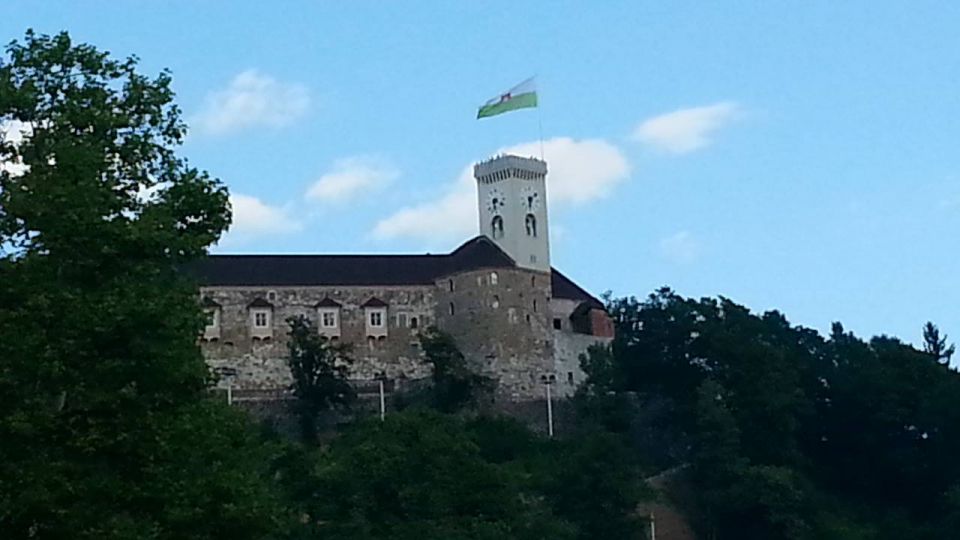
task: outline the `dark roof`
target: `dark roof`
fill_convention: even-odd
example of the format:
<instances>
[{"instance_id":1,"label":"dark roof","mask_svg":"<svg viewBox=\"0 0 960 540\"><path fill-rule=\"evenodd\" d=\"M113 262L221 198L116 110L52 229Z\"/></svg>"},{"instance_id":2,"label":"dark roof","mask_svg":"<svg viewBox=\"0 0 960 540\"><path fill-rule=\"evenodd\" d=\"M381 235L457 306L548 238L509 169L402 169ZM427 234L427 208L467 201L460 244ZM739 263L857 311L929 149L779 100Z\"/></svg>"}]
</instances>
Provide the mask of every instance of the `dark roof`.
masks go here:
<instances>
[{"instance_id":1,"label":"dark roof","mask_svg":"<svg viewBox=\"0 0 960 540\"><path fill-rule=\"evenodd\" d=\"M325 298L318 302L314 307L320 308L325 307L336 308L341 307L341 304L333 300L326 296Z\"/></svg>"},{"instance_id":2,"label":"dark roof","mask_svg":"<svg viewBox=\"0 0 960 540\"><path fill-rule=\"evenodd\" d=\"M507 268L515 266L515 261L487 237L480 235L466 242L449 254L437 255L212 255L186 267L186 271L205 286L366 286L431 285L442 276L480 268ZM601 302L553 268L551 280L553 297L583 301L602 307Z\"/></svg>"},{"instance_id":3,"label":"dark roof","mask_svg":"<svg viewBox=\"0 0 960 540\"><path fill-rule=\"evenodd\" d=\"M372 297L369 299L360 306L364 308L371 307L377 307L375 308L384 307L388 307L387 303L380 299L375 297Z\"/></svg>"},{"instance_id":4,"label":"dark roof","mask_svg":"<svg viewBox=\"0 0 960 540\"><path fill-rule=\"evenodd\" d=\"M268 301L258 297L251 302L247 307L253 307L260 308L262 307L271 308L274 306Z\"/></svg>"},{"instance_id":5,"label":"dark roof","mask_svg":"<svg viewBox=\"0 0 960 540\"><path fill-rule=\"evenodd\" d=\"M516 263L490 240L481 235L467 242L450 254L438 255L213 255L187 266L185 270L205 285L220 286L301 286L424 285L433 284L438 277L469 269L491 267L512 267Z\"/></svg>"},{"instance_id":6,"label":"dark roof","mask_svg":"<svg viewBox=\"0 0 960 540\"><path fill-rule=\"evenodd\" d=\"M552 297L580 301L586 303L592 308L604 308L603 303L557 270L552 267L551 278Z\"/></svg>"}]
</instances>

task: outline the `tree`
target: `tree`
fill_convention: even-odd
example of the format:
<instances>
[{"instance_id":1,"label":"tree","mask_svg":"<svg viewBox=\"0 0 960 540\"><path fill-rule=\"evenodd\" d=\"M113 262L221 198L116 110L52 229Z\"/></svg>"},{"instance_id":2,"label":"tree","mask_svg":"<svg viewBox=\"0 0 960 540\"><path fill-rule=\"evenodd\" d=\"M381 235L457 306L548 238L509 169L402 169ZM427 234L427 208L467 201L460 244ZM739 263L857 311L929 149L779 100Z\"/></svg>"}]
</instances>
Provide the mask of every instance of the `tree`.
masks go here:
<instances>
[{"instance_id":1,"label":"tree","mask_svg":"<svg viewBox=\"0 0 960 540\"><path fill-rule=\"evenodd\" d=\"M430 411L404 411L387 417L385 421L367 420L349 429L332 442L328 450L320 455L311 480L315 484L314 496L306 505L316 537L353 539L444 540L453 538L469 540L494 540L506 538L525 540L552 538L574 540L574 527L560 516L552 514L541 493L534 492L523 474L513 468L488 461L459 418Z\"/></svg>"},{"instance_id":2,"label":"tree","mask_svg":"<svg viewBox=\"0 0 960 540\"><path fill-rule=\"evenodd\" d=\"M357 396L348 379L350 366L353 362L349 355L349 346L342 344L333 344L325 337L320 335L309 319L303 316L288 318L290 340L288 344L289 352L288 362L293 378L291 388L298 399L296 409L304 442L312 442L316 440L317 418L322 412L338 408L348 408Z\"/></svg>"},{"instance_id":3,"label":"tree","mask_svg":"<svg viewBox=\"0 0 960 540\"><path fill-rule=\"evenodd\" d=\"M424 355L424 361L431 366L432 387L430 391L430 401L432 406L442 412L455 412L471 404L475 403L493 390L494 382L490 379L472 371L468 365L464 356L457 347L452 337L434 327L430 327L420 334L419 339Z\"/></svg>"},{"instance_id":4,"label":"tree","mask_svg":"<svg viewBox=\"0 0 960 540\"><path fill-rule=\"evenodd\" d=\"M924 343L923 350L937 361L948 365L955 351L955 345L951 344L947 346L947 335L940 336L940 332L937 326L928 321L923 328L923 335Z\"/></svg>"},{"instance_id":5,"label":"tree","mask_svg":"<svg viewBox=\"0 0 960 540\"><path fill-rule=\"evenodd\" d=\"M21 131L23 140L5 139L0 147L0 173L0 526L5 538L220 538L265 538L277 532L285 512L278 502L263 453L241 418L208 398L209 373L196 343L204 323L195 288L176 268L203 255L229 223L228 196L222 185L175 156L185 132L166 71L153 79L137 73L137 59L116 60L88 45L75 45L66 33L50 37L27 32L23 42L11 42L0 65L0 126Z\"/></svg>"}]
</instances>

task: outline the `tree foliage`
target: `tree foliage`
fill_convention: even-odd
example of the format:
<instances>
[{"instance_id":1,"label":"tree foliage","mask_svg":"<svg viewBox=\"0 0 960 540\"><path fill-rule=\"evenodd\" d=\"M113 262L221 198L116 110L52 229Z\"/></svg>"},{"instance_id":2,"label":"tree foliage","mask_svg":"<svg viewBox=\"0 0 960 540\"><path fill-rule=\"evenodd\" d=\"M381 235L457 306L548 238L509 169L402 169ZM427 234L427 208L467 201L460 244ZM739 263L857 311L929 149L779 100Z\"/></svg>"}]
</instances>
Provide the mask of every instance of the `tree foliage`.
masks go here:
<instances>
[{"instance_id":1,"label":"tree foliage","mask_svg":"<svg viewBox=\"0 0 960 540\"><path fill-rule=\"evenodd\" d=\"M431 379L432 385L427 393L427 400L432 408L442 412L451 413L476 404L489 397L494 389L494 381L478 373L469 366L464 356L451 336L434 327L430 327L420 334L419 338L424 360L431 368Z\"/></svg>"},{"instance_id":2,"label":"tree foliage","mask_svg":"<svg viewBox=\"0 0 960 540\"><path fill-rule=\"evenodd\" d=\"M947 342L928 326L925 352L884 335L865 342L836 325L828 338L806 328L793 326L778 312L755 314L727 299L686 299L664 288L642 302L631 298L610 300L609 308L617 326L617 337L609 350L593 351L583 364L590 378L581 402L635 393L643 401L669 404L652 423L686 440L688 451L675 455L675 463L689 463L697 497L696 505L702 531L710 538L894 538L898 534L919 538L936 538L954 515L960 464L950 456L960 455L960 374L941 363ZM613 424L624 425L623 412L634 415L625 422L637 422L636 413L621 407L593 408L602 416L620 418Z\"/></svg>"},{"instance_id":3,"label":"tree foliage","mask_svg":"<svg viewBox=\"0 0 960 540\"><path fill-rule=\"evenodd\" d=\"M166 72L152 78L137 73L137 59L116 60L90 46L74 44L66 33L50 37L28 32L23 41L10 43L0 67L0 125L23 132L21 142L7 135L0 151L0 215L0 530L5 538L219 538L226 531L235 538L265 538L277 532L284 515L267 474L268 450L256 443L242 419L205 399L209 376L196 342L203 323L195 288L178 273L176 266L203 255L229 222L228 195L220 183L188 165L174 154L185 133Z\"/></svg>"},{"instance_id":4,"label":"tree foliage","mask_svg":"<svg viewBox=\"0 0 960 540\"><path fill-rule=\"evenodd\" d=\"M955 352L955 344L948 345L947 340L948 336L944 335L941 338L939 328L931 322L928 321L923 328L924 352L928 353L938 361L948 364Z\"/></svg>"},{"instance_id":5,"label":"tree foliage","mask_svg":"<svg viewBox=\"0 0 960 540\"><path fill-rule=\"evenodd\" d=\"M305 442L313 442L316 438L317 418L323 412L335 409L347 409L356 398L356 394L349 381L349 369L353 362L349 354L349 345L331 343L327 338L319 334L310 320L303 316L287 318L290 327L288 347L289 351L288 362L293 379L291 388L297 399L295 407L300 423L302 436Z\"/></svg>"}]
</instances>

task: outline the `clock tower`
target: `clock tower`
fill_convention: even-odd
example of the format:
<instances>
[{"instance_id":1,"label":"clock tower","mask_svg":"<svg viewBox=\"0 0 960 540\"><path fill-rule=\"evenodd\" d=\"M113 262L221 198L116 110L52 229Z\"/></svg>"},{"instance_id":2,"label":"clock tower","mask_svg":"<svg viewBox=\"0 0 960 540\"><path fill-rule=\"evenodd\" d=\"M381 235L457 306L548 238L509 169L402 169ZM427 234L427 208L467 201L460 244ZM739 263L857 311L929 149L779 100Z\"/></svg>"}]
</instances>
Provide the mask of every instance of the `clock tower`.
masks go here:
<instances>
[{"instance_id":1,"label":"clock tower","mask_svg":"<svg viewBox=\"0 0 960 540\"><path fill-rule=\"evenodd\" d=\"M546 163L541 160L510 155L501 155L475 165L474 174L478 187L479 219L480 232L494 241L521 267L550 273L549 241L545 182L547 170Z\"/></svg>"}]
</instances>

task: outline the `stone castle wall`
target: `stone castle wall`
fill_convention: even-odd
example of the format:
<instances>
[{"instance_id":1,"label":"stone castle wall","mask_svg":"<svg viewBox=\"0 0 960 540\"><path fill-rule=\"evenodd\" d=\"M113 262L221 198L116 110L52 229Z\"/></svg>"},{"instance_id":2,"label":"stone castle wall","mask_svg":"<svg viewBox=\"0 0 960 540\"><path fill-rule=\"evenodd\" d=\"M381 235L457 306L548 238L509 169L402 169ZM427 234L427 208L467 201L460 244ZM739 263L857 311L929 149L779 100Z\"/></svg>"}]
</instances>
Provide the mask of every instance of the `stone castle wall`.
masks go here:
<instances>
[{"instance_id":1,"label":"stone castle wall","mask_svg":"<svg viewBox=\"0 0 960 540\"><path fill-rule=\"evenodd\" d=\"M290 287L270 289L260 288L218 287L203 288L200 293L220 305L219 337L215 340L203 340L202 349L212 368L229 367L237 371L232 385L244 389L274 389L288 386L292 379L287 364L287 317L305 315L319 326L316 304L326 297L340 303L340 341L352 344L353 376L358 379L371 379L383 371L388 378L417 378L429 375L420 359L422 355L417 338L418 330L434 323L435 289L432 285L384 288L370 287L334 288L324 287ZM367 339L365 310L360 306L374 296L387 303L386 337ZM249 304L261 297L272 304L272 330L268 339L252 339ZM416 328L410 327L415 317L417 321Z\"/></svg>"},{"instance_id":2,"label":"stone castle wall","mask_svg":"<svg viewBox=\"0 0 960 540\"><path fill-rule=\"evenodd\" d=\"M433 324L451 335L471 366L497 381L500 398L514 402L543 397L543 376L555 376L553 389L557 397L571 396L584 377L579 365L579 357L589 345L605 339L573 333L568 317L578 302L551 298L550 275L538 271L518 268L487 268L458 273L438 279L433 285L397 287L204 287L200 295L220 305L218 329L201 342L208 364L217 371L227 367L232 374L225 382L239 390L274 390L287 388L292 380L287 363L287 317L305 315L320 327L317 303L328 297L339 304L339 341L352 344L353 380L371 380L381 373L395 381L414 380L430 376L419 346L417 332ZM368 336L365 303L374 297L386 303L386 336ZM272 325L266 332L252 330L250 304L259 299L271 303Z\"/></svg>"},{"instance_id":3,"label":"stone castle wall","mask_svg":"<svg viewBox=\"0 0 960 540\"><path fill-rule=\"evenodd\" d=\"M550 370L553 355L550 337L550 275L536 271L517 268L477 269L438 280L437 306L439 327L453 337L469 362L478 367L478 371L498 381L498 390L501 396L513 401L528 399L539 394L539 377Z\"/></svg>"}]
</instances>

